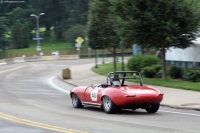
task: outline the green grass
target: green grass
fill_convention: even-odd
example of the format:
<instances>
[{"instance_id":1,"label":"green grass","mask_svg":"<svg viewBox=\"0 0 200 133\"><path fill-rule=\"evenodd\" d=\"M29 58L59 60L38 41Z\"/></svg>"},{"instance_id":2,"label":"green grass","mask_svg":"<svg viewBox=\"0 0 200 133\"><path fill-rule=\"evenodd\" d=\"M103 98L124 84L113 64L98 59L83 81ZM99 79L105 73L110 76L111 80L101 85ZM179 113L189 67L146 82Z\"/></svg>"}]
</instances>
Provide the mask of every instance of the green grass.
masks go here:
<instances>
[{"instance_id":1,"label":"green grass","mask_svg":"<svg viewBox=\"0 0 200 133\"><path fill-rule=\"evenodd\" d=\"M200 82L192 82L179 80L175 80L170 78L163 79L155 78L147 78L143 77L143 80L144 84L160 86L175 88L180 89L188 90L199 91L200 93ZM113 63L108 63L110 64L104 64L98 65L98 68L92 68L93 71L101 75L102 75L106 76L109 72L113 71ZM116 70L120 71L121 69L121 63L118 63L117 65L118 69ZM126 69L127 71L127 66Z\"/></svg>"},{"instance_id":2,"label":"green grass","mask_svg":"<svg viewBox=\"0 0 200 133\"><path fill-rule=\"evenodd\" d=\"M48 42L44 42L44 44L41 40L41 43L42 51L51 50L63 50L72 49L75 47L73 46L69 43L59 42L50 42L52 43ZM7 50L7 52L32 52L36 51L36 41L35 44L31 44L29 48L19 49L15 49Z\"/></svg>"}]
</instances>

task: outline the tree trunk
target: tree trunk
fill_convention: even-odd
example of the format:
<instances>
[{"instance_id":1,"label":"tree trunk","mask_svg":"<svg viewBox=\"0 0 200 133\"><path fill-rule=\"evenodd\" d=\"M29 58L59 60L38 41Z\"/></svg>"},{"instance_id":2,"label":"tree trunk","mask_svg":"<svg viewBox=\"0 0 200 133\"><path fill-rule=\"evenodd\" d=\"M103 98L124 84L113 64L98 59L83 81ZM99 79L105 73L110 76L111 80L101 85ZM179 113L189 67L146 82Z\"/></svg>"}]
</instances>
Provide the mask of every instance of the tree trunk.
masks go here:
<instances>
[{"instance_id":1,"label":"tree trunk","mask_svg":"<svg viewBox=\"0 0 200 133\"><path fill-rule=\"evenodd\" d=\"M114 70L115 72L117 70L116 61L117 63L116 58L116 48L114 48L113 51L113 64Z\"/></svg>"},{"instance_id":2,"label":"tree trunk","mask_svg":"<svg viewBox=\"0 0 200 133\"><path fill-rule=\"evenodd\" d=\"M97 49L95 49L95 68L98 68L98 60Z\"/></svg>"},{"instance_id":3,"label":"tree trunk","mask_svg":"<svg viewBox=\"0 0 200 133\"><path fill-rule=\"evenodd\" d=\"M144 55L145 53L145 49L143 45L141 45L141 54Z\"/></svg>"},{"instance_id":4,"label":"tree trunk","mask_svg":"<svg viewBox=\"0 0 200 133\"><path fill-rule=\"evenodd\" d=\"M62 39L63 38L62 33L63 32L58 32L58 36L57 37L58 39Z\"/></svg>"},{"instance_id":5,"label":"tree trunk","mask_svg":"<svg viewBox=\"0 0 200 133\"><path fill-rule=\"evenodd\" d=\"M45 29L46 27L45 36L50 36L51 24L49 23L45 23Z\"/></svg>"},{"instance_id":6,"label":"tree trunk","mask_svg":"<svg viewBox=\"0 0 200 133\"><path fill-rule=\"evenodd\" d=\"M163 44L161 49L162 63L162 71L163 69L162 75L162 79L165 79L166 77L166 67L165 54L166 51L165 50L164 44Z\"/></svg>"}]
</instances>

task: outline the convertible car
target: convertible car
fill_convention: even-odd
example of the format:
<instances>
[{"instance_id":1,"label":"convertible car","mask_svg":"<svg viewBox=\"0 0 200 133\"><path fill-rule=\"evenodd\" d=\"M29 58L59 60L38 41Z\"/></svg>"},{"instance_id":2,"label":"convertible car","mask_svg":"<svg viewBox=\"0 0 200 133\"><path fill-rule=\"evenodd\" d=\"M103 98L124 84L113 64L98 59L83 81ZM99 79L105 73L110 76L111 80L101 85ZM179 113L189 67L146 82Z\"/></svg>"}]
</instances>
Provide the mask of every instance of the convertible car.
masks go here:
<instances>
[{"instance_id":1,"label":"convertible car","mask_svg":"<svg viewBox=\"0 0 200 133\"><path fill-rule=\"evenodd\" d=\"M143 83L142 78L140 73L136 71L120 71L118 72L110 72L107 76L107 83L101 84L92 84L89 86L81 86L71 89L70 94L72 100L72 104L74 108L82 108L85 106L97 106L102 107L105 112L108 113L114 113L119 110L122 109L130 109L135 110L140 108L144 109L149 113L154 113L158 111L161 102L164 94L159 90L154 87L148 86L144 86ZM138 83L132 82L130 81L135 79Z\"/></svg>"}]
</instances>

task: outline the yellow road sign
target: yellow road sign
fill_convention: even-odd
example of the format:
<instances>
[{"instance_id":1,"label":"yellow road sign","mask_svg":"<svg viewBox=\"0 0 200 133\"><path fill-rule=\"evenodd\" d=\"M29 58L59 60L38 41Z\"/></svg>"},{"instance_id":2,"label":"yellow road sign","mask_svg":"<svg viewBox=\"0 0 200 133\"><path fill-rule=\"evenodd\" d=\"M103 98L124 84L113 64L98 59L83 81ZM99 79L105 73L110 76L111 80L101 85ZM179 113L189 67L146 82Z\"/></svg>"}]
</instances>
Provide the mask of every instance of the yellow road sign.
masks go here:
<instances>
[{"instance_id":1,"label":"yellow road sign","mask_svg":"<svg viewBox=\"0 0 200 133\"><path fill-rule=\"evenodd\" d=\"M81 37L78 37L75 41L80 44L82 44L84 41L85 40Z\"/></svg>"}]
</instances>

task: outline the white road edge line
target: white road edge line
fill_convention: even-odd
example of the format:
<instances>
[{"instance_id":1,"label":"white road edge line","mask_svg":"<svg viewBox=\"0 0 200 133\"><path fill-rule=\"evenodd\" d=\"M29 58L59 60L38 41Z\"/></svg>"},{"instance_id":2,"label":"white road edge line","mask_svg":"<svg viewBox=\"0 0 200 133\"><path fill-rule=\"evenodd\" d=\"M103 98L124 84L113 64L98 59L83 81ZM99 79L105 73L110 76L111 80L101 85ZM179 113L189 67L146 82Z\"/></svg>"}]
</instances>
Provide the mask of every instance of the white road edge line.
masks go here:
<instances>
[{"instance_id":1,"label":"white road edge line","mask_svg":"<svg viewBox=\"0 0 200 133\"><path fill-rule=\"evenodd\" d=\"M195 116L200 117L200 115L196 114L189 113L175 112L171 111L159 110L161 112L169 113L182 115Z\"/></svg>"},{"instance_id":2,"label":"white road edge line","mask_svg":"<svg viewBox=\"0 0 200 133\"><path fill-rule=\"evenodd\" d=\"M53 80L57 77L55 76L50 78L49 77L48 81L51 86L56 89L62 92L70 94L69 93L69 91L64 89L60 87L55 84L54 84ZM163 112L167 113L178 114L182 115L195 116L200 117L200 115L196 114L189 113L175 112L171 111L159 110L159 112Z\"/></svg>"},{"instance_id":3,"label":"white road edge line","mask_svg":"<svg viewBox=\"0 0 200 133\"><path fill-rule=\"evenodd\" d=\"M60 87L55 84L54 84L53 80L57 77L53 76L55 77L52 77L48 79L48 83L54 88L62 92L70 94L69 93L69 91L64 89Z\"/></svg>"}]
</instances>

